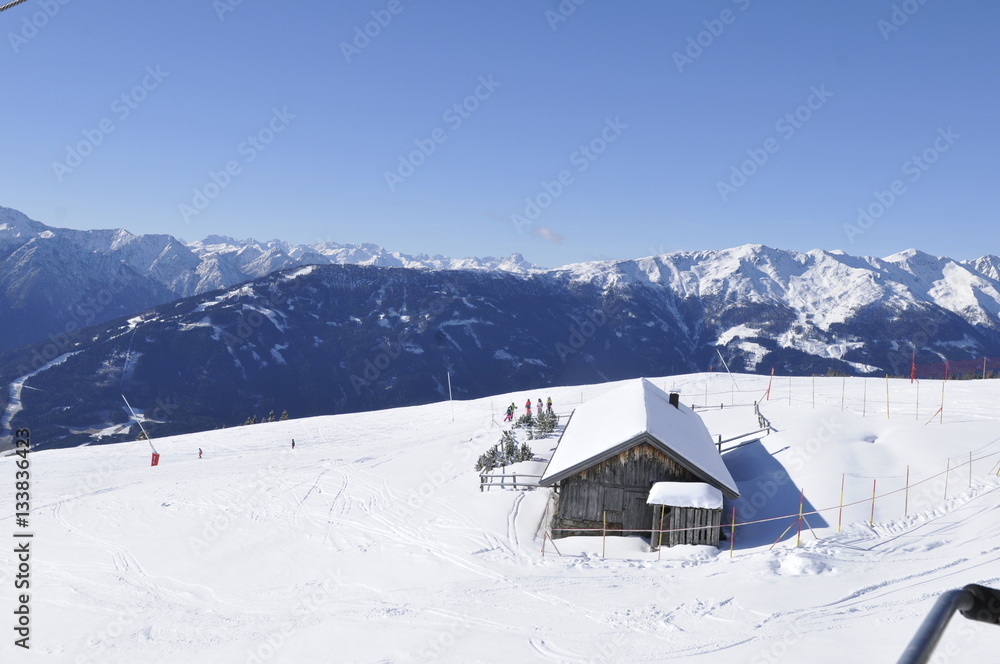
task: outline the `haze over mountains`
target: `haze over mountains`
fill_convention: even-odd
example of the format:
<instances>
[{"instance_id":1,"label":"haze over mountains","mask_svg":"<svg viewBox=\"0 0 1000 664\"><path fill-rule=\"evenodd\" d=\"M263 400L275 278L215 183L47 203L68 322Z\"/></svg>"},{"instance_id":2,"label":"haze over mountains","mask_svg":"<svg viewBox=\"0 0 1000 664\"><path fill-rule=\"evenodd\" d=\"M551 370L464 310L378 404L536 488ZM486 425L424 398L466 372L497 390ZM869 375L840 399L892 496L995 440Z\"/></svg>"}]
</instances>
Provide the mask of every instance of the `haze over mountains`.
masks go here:
<instances>
[{"instance_id":1,"label":"haze over mountains","mask_svg":"<svg viewBox=\"0 0 1000 664\"><path fill-rule=\"evenodd\" d=\"M717 251L679 252L641 259L585 263L543 270L519 257L477 260L403 255L372 246L319 245L308 247L213 237L188 245L170 236L135 236L123 231L71 231L47 227L9 209L0 210L1 305L14 325L5 326L5 348L38 341L0 355L6 426L31 421L54 446L129 436L119 394L128 392L166 434L242 423L247 417L287 409L296 417L425 403L447 397L447 372L451 372L455 398L472 398L503 391L706 370L723 356L732 370L789 374L906 374L913 349L919 363L1000 355L1000 260L995 255L963 262L910 250L885 258L855 257L836 251L793 252L752 245Z\"/></svg>"}]
</instances>

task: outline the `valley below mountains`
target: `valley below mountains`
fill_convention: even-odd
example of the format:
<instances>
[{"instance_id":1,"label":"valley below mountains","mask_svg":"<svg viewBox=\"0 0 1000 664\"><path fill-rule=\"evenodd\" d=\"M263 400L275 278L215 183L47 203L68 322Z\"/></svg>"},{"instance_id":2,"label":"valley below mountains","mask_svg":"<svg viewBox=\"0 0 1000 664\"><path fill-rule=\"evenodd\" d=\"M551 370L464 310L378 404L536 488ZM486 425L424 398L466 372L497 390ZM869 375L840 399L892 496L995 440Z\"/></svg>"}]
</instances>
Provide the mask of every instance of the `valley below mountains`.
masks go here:
<instances>
[{"instance_id":1,"label":"valley below mountains","mask_svg":"<svg viewBox=\"0 0 1000 664\"><path fill-rule=\"evenodd\" d=\"M126 394L153 437L240 424L286 410L293 418L421 404L448 398L448 374L456 400L509 391L721 369L720 355L732 371L788 374L908 375L912 352L920 363L965 360L1000 354L1000 258L958 261L911 250L885 258L855 257L836 251L791 252L754 244L720 251L679 252L641 259L585 263L544 270L517 256L505 259L412 258L372 246L299 246L215 238L188 245L169 236L135 236L124 231L69 231L51 228L0 208L0 254L4 263L1 306L8 321L0 363L2 428L30 426L40 448L134 439L138 431L121 399Z\"/></svg>"}]
</instances>

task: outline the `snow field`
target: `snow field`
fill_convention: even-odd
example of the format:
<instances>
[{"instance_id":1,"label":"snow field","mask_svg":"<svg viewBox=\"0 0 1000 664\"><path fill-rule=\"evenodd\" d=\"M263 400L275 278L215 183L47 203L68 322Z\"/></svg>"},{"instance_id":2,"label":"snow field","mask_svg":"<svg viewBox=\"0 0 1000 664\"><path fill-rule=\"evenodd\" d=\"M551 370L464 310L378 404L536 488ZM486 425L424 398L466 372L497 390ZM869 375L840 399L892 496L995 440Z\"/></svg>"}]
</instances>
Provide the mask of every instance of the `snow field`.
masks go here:
<instances>
[{"instance_id":1,"label":"snow field","mask_svg":"<svg viewBox=\"0 0 1000 664\"><path fill-rule=\"evenodd\" d=\"M793 519L738 527L734 555L709 547L678 547L651 554L642 538L565 538L541 551L547 491L480 490L474 460L501 437L498 423L507 404L551 395L560 414L617 386L613 384L535 390L454 404L455 422L450 404L261 424L156 440L161 465L151 469L146 442L39 452L32 455L33 627L31 652L0 642L2 661L84 662L663 662L895 661L939 593L972 582L995 585L1000 581L997 465L1000 429L993 407L1000 393L999 381L948 382L944 423L924 423L939 405L940 383L922 382L920 419L906 410L908 381L892 381L889 392L901 408L861 413L861 400L885 381L817 377L817 407L812 409L810 377L791 379L792 404L783 392L789 379L777 377L761 410L778 431L724 455L743 495L736 504L739 522L796 514L802 488L809 510L838 506L843 475L846 502L870 498L872 479L888 492L902 487L909 464L912 483L939 473L940 477L911 489L905 518L901 493L876 500L875 525L869 525L871 502L845 508L843 532L837 533L837 509L813 515L797 549L794 529L773 549L768 548ZM679 389L683 403L701 405L706 391L716 407L700 411L712 435L727 438L758 429L752 403L765 393L768 377L714 375L695 375L652 379L656 386ZM987 661L1000 643L1000 630L955 618L940 649L945 656ZM0 460L0 503L13 504L13 459ZM12 546L0 552L0 587L11 589ZM975 459L970 487L967 466L950 471L947 501L943 489L945 464L960 465L972 451ZM530 442L538 458L548 459L557 437ZM518 465L521 473L541 474L543 460ZM0 612L13 609L9 590L0 595Z\"/></svg>"}]
</instances>

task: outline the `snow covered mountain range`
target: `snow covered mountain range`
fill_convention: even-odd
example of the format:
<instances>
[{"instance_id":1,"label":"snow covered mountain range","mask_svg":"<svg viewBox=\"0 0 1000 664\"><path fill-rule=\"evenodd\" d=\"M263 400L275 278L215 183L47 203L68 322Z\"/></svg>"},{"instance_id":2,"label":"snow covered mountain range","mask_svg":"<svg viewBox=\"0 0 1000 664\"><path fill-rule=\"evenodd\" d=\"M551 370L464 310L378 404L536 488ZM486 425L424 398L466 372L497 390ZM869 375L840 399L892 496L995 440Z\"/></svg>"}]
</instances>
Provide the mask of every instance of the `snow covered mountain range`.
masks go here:
<instances>
[{"instance_id":1,"label":"snow covered mountain range","mask_svg":"<svg viewBox=\"0 0 1000 664\"><path fill-rule=\"evenodd\" d=\"M169 235L135 235L123 229L90 230L84 231L51 227L31 219L15 209L0 207L0 310L17 319L18 325L0 330L0 351L64 334L68 325L71 331L182 298L232 286L285 268L315 264L355 264L430 269L500 270L523 274L537 268L520 257L451 259L440 256L411 256L370 244L348 246L326 241L310 245L294 245L278 240L263 242L214 236L190 244Z\"/></svg>"},{"instance_id":2,"label":"snow covered mountain range","mask_svg":"<svg viewBox=\"0 0 1000 664\"><path fill-rule=\"evenodd\" d=\"M230 425L286 408L296 417L425 403L446 397L449 369L457 399L535 386L580 384L648 375L702 371L724 358L732 370L786 374L908 374L912 350L919 364L1000 355L1000 257L958 261L910 250L885 258L861 258L831 251L792 252L751 245L720 251L682 252L641 259L586 263L542 271L516 256L504 261L452 261L442 258L409 258L373 247L292 247L279 242L238 244L219 237L188 245L167 236L134 236L123 231L61 231L4 210L0 230L3 305L12 319L30 324L40 342L0 354L3 426L30 422L52 441L73 444L111 433L124 436L120 392L134 395L166 434ZM402 262L402 267L345 264L353 260Z\"/></svg>"}]
</instances>

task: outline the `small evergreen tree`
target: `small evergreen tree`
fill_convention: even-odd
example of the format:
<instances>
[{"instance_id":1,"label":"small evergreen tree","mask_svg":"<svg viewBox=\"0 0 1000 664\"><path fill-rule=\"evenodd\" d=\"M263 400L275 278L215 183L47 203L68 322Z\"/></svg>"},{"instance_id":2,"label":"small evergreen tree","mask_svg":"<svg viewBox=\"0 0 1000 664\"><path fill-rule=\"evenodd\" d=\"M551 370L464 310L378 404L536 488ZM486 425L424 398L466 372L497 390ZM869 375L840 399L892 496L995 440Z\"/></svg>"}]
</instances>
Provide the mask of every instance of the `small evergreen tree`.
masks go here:
<instances>
[{"instance_id":1,"label":"small evergreen tree","mask_svg":"<svg viewBox=\"0 0 1000 664\"><path fill-rule=\"evenodd\" d=\"M528 461L533 459L533 452L530 447L527 443L523 443L520 448L517 461Z\"/></svg>"},{"instance_id":2,"label":"small evergreen tree","mask_svg":"<svg viewBox=\"0 0 1000 664\"><path fill-rule=\"evenodd\" d=\"M557 417L554 413L545 412L539 413L534 424L534 437L538 438L542 438L553 431L557 423Z\"/></svg>"},{"instance_id":3,"label":"small evergreen tree","mask_svg":"<svg viewBox=\"0 0 1000 664\"><path fill-rule=\"evenodd\" d=\"M289 416L287 410L283 410L279 419L281 421L288 420Z\"/></svg>"},{"instance_id":4,"label":"small evergreen tree","mask_svg":"<svg viewBox=\"0 0 1000 664\"><path fill-rule=\"evenodd\" d=\"M275 420L274 412L275 411L271 410L266 421L269 422L274 422Z\"/></svg>"},{"instance_id":5,"label":"small evergreen tree","mask_svg":"<svg viewBox=\"0 0 1000 664\"><path fill-rule=\"evenodd\" d=\"M523 461L531 460L534 455L529 445L525 442L519 446L510 431L504 431L499 442L480 456L475 465L475 470L479 472L489 472L496 468Z\"/></svg>"},{"instance_id":6,"label":"small evergreen tree","mask_svg":"<svg viewBox=\"0 0 1000 664\"><path fill-rule=\"evenodd\" d=\"M510 431L504 431L501 437L500 444L502 448L502 465L507 465L516 456L517 448L517 444Z\"/></svg>"}]
</instances>

